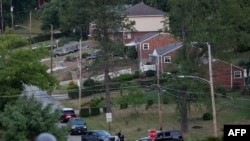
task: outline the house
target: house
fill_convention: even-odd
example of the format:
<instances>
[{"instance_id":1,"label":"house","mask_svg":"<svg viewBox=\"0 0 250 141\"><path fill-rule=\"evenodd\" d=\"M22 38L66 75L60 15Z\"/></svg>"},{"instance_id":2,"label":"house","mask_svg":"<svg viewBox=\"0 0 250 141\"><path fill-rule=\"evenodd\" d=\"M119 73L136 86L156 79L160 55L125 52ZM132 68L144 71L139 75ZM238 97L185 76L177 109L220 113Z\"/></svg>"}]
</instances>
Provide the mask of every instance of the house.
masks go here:
<instances>
[{"instance_id":1,"label":"house","mask_svg":"<svg viewBox=\"0 0 250 141\"><path fill-rule=\"evenodd\" d=\"M175 42L177 43L172 43L165 46L161 48L158 48L154 49L153 53L151 54L149 54L149 62L150 60L151 64L155 64L157 67L158 63L159 65L156 70L159 69L160 72L164 72L164 70L168 65L172 63L172 58L174 58L176 56L177 52L178 49L182 47L182 42Z\"/></svg>"},{"instance_id":2,"label":"house","mask_svg":"<svg viewBox=\"0 0 250 141\"><path fill-rule=\"evenodd\" d=\"M39 8L47 2L49 2L49 0L38 0L37 5Z\"/></svg>"},{"instance_id":3,"label":"house","mask_svg":"<svg viewBox=\"0 0 250 141\"><path fill-rule=\"evenodd\" d=\"M211 63L212 63L212 73L214 86L222 86L227 89L239 88L243 88L245 86L244 69L240 67L229 63L218 59L213 59ZM208 70L208 63L206 63L204 69L206 70ZM209 72L207 71L206 76L209 76Z\"/></svg>"},{"instance_id":4,"label":"house","mask_svg":"<svg viewBox=\"0 0 250 141\"><path fill-rule=\"evenodd\" d=\"M139 37L135 37L135 39L129 43L127 44L125 44L125 46L130 47L135 47L137 52L137 55L139 59L139 66L140 68L144 65L149 62L149 54L153 54L152 53L156 48L160 48L164 47L169 44L177 42L179 42L179 39L175 38L168 33L158 32L150 32L144 35Z\"/></svg>"},{"instance_id":5,"label":"house","mask_svg":"<svg viewBox=\"0 0 250 141\"><path fill-rule=\"evenodd\" d=\"M136 30L137 31L129 32L123 32L123 41L125 44L131 42L135 37L145 35L146 33L160 31L164 31L165 28L169 28L164 26L163 22L165 18L165 12L162 11L154 8L147 5L142 2L139 3L131 7L127 8L125 12L126 12L128 20L131 21L135 21L135 23L134 27Z\"/></svg>"},{"instance_id":6,"label":"house","mask_svg":"<svg viewBox=\"0 0 250 141\"><path fill-rule=\"evenodd\" d=\"M240 89L244 87L245 85L244 69L240 67L218 59L213 59L211 63L212 65L212 69L213 83L215 87L221 86L227 89L240 88ZM165 46L161 48L156 48L149 56L151 64L155 65L155 70L159 69L159 72L164 72L164 69L169 66L172 62L171 61L176 55L178 50L183 46L182 42L175 42L177 43L172 43ZM209 69L208 62L206 59L205 61L203 61L204 65L203 68L205 73L206 79L210 78L209 77ZM160 64L159 65L159 66L156 65Z\"/></svg>"},{"instance_id":7,"label":"house","mask_svg":"<svg viewBox=\"0 0 250 141\"><path fill-rule=\"evenodd\" d=\"M126 31L122 30L115 34L116 37L114 38L118 38L125 44L126 44L134 40L135 37L142 36L146 34L152 32L154 32L165 31L163 30L169 27L164 27L164 25L162 21L164 21L165 17L165 12L162 11L154 8L147 5L142 2L139 3L133 6L128 6L128 7L125 11L126 16L127 14L127 20L130 21L134 21L135 23L136 24L132 27L135 28L135 31ZM94 36L95 30L97 27L96 23L94 21L89 24L89 38L93 38ZM110 29L111 33L118 32L116 31L112 31L112 29ZM115 37L111 36L109 37L113 38Z\"/></svg>"}]
</instances>

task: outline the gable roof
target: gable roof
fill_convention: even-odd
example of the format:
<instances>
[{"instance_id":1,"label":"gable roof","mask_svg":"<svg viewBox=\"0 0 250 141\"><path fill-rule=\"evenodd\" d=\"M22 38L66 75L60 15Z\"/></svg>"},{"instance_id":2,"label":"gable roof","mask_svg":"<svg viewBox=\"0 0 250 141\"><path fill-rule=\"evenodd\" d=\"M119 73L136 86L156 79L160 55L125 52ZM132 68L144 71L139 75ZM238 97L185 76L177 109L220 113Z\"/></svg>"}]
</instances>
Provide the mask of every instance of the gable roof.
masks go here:
<instances>
[{"instance_id":1,"label":"gable roof","mask_svg":"<svg viewBox=\"0 0 250 141\"><path fill-rule=\"evenodd\" d=\"M134 42L141 42L156 35L160 33L161 32L155 31L157 32L150 32L142 36L137 37L139 36L135 37Z\"/></svg>"},{"instance_id":2,"label":"gable roof","mask_svg":"<svg viewBox=\"0 0 250 141\"><path fill-rule=\"evenodd\" d=\"M183 43L182 45L182 42L178 42L176 43L172 43L161 48L156 48L153 52L153 56L163 55L179 48L182 47Z\"/></svg>"},{"instance_id":3,"label":"gable roof","mask_svg":"<svg viewBox=\"0 0 250 141\"><path fill-rule=\"evenodd\" d=\"M145 17L145 15L149 16L149 15L153 16L154 14L154 16L159 15L165 15L165 12L162 11L154 8L147 5L142 2L139 3L127 9L126 8L126 12L127 16L137 16L141 15L139 16L144 15Z\"/></svg>"}]
</instances>

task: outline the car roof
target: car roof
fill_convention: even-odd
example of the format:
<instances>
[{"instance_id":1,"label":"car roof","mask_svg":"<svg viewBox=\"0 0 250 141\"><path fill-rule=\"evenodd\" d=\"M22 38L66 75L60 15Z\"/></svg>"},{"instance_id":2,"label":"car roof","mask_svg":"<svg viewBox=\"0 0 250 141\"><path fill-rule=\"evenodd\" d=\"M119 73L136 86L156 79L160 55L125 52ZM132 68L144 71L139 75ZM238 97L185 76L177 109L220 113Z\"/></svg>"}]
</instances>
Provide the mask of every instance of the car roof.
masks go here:
<instances>
[{"instance_id":1,"label":"car roof","mask_svg":"<svg viewBox=\"0 0 250 141\"><path fill-rule=\"evenodd\" d=\"M73 108L62 108L63 111L66 111L73 110Z\"/></svg>"}]
</instances>

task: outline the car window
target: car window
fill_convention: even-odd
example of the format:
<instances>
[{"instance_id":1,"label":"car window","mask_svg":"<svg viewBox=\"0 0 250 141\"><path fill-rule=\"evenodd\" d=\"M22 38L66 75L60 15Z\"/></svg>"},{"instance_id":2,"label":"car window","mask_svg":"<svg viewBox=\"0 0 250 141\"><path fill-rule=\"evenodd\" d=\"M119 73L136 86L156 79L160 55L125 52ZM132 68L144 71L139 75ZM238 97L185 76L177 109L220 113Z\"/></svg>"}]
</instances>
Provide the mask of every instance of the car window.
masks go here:
<instances>
[{"instance_id":1,"label":"car window","mask_svg":"<svg viewBox=\"0 0 250 141\"><path fill-rule=\"evenodd\" d=\"M75 119L71 122L73 122L73 124L78 125L83 125L84 123L84 121L80 119Z\"/></svg>"},{"instance_id":2,"label":"car window","mask_svg":"<svg viewBox=\"0 0 250 141\"><path fill-rule=\"evenodd\" d=\"M109 132L105 131L100 131L97 133L101 136L111 136L111 134Z\"/></svg>"},{"instance_id":3,"label":"car window","mask_svg":"<svg viewBox=\"0 0 250 141\"><path fill-rule=\"evenodd\" d=\"M164 132L164 136L167 137L171 136L170 135L170 132Z\"/></svg>"},{"instance_id":4,"label":"car window","mask_svg":"<svg viewBox=\"0 0 250 141\"><path fill-rule=\"evenodd\" d=\"M66 110L68 111L63 111L64 114L74 114L74 111L72 110Z\"/></svg>"}]
</instances>

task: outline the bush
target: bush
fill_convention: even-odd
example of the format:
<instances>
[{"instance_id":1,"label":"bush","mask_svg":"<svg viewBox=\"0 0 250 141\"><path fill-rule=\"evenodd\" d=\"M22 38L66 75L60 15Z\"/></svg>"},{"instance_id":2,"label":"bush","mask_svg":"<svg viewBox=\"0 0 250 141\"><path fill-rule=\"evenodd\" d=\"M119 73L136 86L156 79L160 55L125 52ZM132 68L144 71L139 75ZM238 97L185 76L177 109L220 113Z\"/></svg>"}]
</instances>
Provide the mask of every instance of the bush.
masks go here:
<instances>
[{"instance_id":1,"label":"bush","mask_svg":"<svg viewBox=\"0 0 250 141\"><path fill-rule=\"evenodd\" d=\"M205 120L212 120L213 118L211 113L206 112L206 113L203 114L202 119Z\"/></svg>"},{"instance_id":2,"label":"bush","mask_svg":"<svg viewBox=\"0 0 250 141\"><path fill-rule=\"evenodd\" d=\"M68 84L67 89L78 89L78 85L73 81L70 81Z\"/></svg>"},{"instance_id":3,"label":"bush","mask_svg":"<svg viewBox=\"0 0 250 141\"><path fill-rule=\"evenodd\" d=\"M156 75L156 71L152 70L149 70L145 72L146 77L152 77Z\"/></svg>"},{"instance_id":4,"label":"bush","mask_svg":"<svg viewBox=\"0 0 250 141\"><path fill-rule=\"evenodd\" d=\"M82 58L85 58L90 55L87 53L82 53Z\"/></svg>"},{"instance_id":5,"label":"bush","mask_svg":"<svg viewBox=\"0 0 250 141\"><path fill-rule=\"evenodd\" d=\"M128 81L133 80L134 77L133 74L126 73L128 74L122 74L118 77L120 81Z\"/></svg>"},{"instance_id":6,"label":"bush","mask_svg":"<svg viewBox=\"0 0 250 141\"><path fill-rule=\"evenodd\" d=\"M120 104L120 109L127 109L128 107L128 103L122 103L124 104Z\"/></svg>"},{"instance_id":7,"label":"bush","mask_svg":"<svg viewBox=\"0 0 250 141\"><path fill-rule=\"evenodd\" d=\"M88 79L84 81L83 86L91 86L95 85L95 81L93 79L89 78Z\"/></svg>"},{"instance_id":8,"label":"bush","mask_svg":"<svg viewBox=\"0 0 250 141\"><path fill-rule=\"evenodd\" d=\"M153 100L148 100L147 103L147 105L153 105Z\"/></svg>"},{"instance_id":9,"label":"bush","mask_svg":"<svg viewBox=\"0 0 250 141\"><path fill-rule=\"evenodd\" d=\"M133 76L135 77L133 78L139 78L140 77L140 73L137 69L137 71L135 71Z\"/></svg>"},{"instance_id":10,"label":"bush","mask_svg":"<svg viewBox=\"0 0 250 141\"><path fill-rule=\"evenodd\" d=\"M79 90L77 89L69 89L68 92L68 97L71 99L75 99L79 98Z\"/></svg>"},{"instance_id":11,"label":"bush","mask_svg":"<svg viewBox=\"0 0 250 141\"><path fill-rule=\"evenodd\" d=\"M100 115L100 108L98 107L91 107L90 110L92 112L90 112L92 116L99 115Z\"/></svg>"},{"instance_id":12,"label":"bush","mask_svg":"<svg viewBox=\"0 0 250 141\"><path fill-rule=\"evenodd\" d=\"M250 95L250 86L244 86L241 91L241 94L244 95Z\"/></svg>"},{"instance_id":13,"label":"bush","mask_svg":"<svg viewBox=\"0 0 250 141\"><path fill-rule=\"evenodd\" d=\"M80 113L79 112L80 117L89 117L90 115L90 113L89 108L81 108Z\"/></svg>"}]
</instances>

